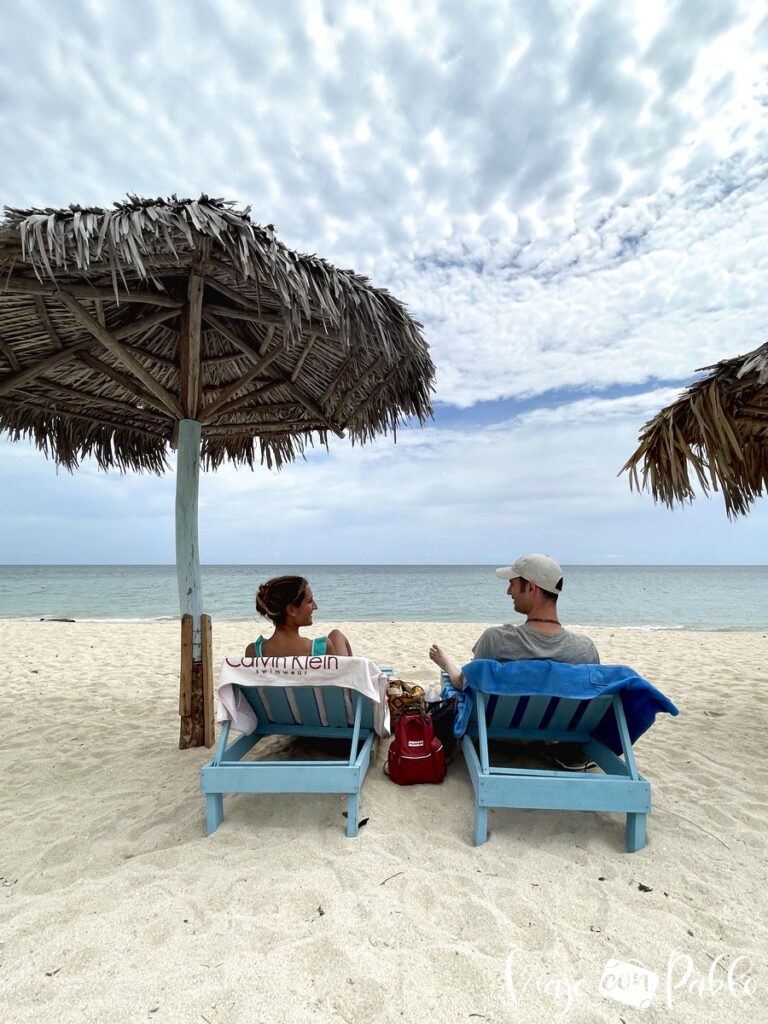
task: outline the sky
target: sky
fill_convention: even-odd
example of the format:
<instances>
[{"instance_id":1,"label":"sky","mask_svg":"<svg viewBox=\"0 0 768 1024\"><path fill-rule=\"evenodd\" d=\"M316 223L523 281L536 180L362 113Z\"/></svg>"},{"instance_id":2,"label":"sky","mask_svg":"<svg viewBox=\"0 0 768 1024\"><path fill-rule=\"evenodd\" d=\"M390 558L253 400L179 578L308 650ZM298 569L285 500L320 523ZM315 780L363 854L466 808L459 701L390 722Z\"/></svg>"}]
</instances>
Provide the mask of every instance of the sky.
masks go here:
<instances>
[{"instance_id":1,"label":"sky","mask_svg":"<svg viewBox=\"0 0 768 1024\"><path fill-rule=\"evenodd\" d=\"M748 517L728 522L719 494L670 511L617 475L634 448L642 425L692 381L698 368L752 349L768 337L768 2L721 0L403 2L135 0L130 4L92 0L5 0L0 11L0 198L6 206L109 205L127 194L225 197L251 207L254 221L274 224L283 243L359 271L398 296L421 323L437 368L434 420L360 447L335 438L281 471L223 468L200 479L200 551L206 563L507 563L526 551L546 551L564 564L768 563L768 499L758 500ZM30 445L0 440L0 563L168 563L174 560L174 476L102 473L87 461L71 476Z\"/></svg>"}]
</instances>

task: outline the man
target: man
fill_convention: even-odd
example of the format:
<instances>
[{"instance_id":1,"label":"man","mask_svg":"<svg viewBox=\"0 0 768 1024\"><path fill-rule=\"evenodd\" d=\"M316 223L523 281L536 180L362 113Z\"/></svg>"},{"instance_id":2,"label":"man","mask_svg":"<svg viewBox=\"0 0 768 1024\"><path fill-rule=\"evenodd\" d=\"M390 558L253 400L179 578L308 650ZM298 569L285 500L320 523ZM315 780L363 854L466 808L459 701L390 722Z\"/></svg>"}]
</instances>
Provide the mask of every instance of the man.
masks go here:
<instances>
[{"instance_id":1,"label":"man","mask_svg":"<svg viewBox=\"0 0 768 1024\"><path fill-rule=\"evenodd\" d=\"M588 637L571 633L561 626L557 611L557 601L563 585L563 573L561 567L547 555L535 554L522 556L512 566L496 569L496 576L509 581L507 593L513 600L515 611L527 615L524 624L492 627L485 631L474 646L473 652L475 659L488 658L502 662L526 659L545 659L574 664L599 663L599 656L595 645Z\"/></svg>"},{"instance_id":2,"label":"man","mask_svg":"<svg viewBox=\"0 0 768 1024\"><path fill-rule=\"evenodd\" d=\"M594 643L587 637L572 633L562 627L557 612L557 601L563 585L563 573L561 568L549 555L531 554L520 557L512 565L495 570L498 577L510 581L506 592L513 600L515 611L526 615L526 621L520 625L507 624L485 630L473 647L474 658L495 660L501 662L545 659L573 664L597 664L600 659ZM586 767L589 763L576 744L554 744L550 756L563 768L578 769ZM465 682L464 673L444 653L438 645L433 645L429 653L430 658L447 673L455 689L462 689Z\"/></svg>"}]
</instances>

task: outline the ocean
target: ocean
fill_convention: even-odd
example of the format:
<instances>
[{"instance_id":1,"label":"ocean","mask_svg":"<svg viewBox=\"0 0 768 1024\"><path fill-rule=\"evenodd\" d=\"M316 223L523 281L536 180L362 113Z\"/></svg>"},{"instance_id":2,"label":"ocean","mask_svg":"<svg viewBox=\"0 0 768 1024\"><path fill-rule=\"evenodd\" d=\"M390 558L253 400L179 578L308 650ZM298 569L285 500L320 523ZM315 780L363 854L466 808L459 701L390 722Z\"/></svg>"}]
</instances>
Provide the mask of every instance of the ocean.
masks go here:
<instances>
[{"instance_id":1,"label":"ocean","mask_svg":"<svg viewBox=\"0 0 768 1024\"><path fill-rule=\"evenodd\" d=\"M319 608L314 622L321 627L340 621L457 621L500 622L519 621L492 566L417 566L413 565L287 566L204 565L202 571L205 608L215 620L257 620L253 600L258 584L271 576L293 571L310 579ZM763 630L768 626L768 566L577 566L564 566L564 589L558 606L561 619L566 625L659 628ZM179 614L175 567L160 565L62 565L22 566L0 565L0 618L34 619L63 616L77 620L174 620Z\"/></svg>"}]
</instances>

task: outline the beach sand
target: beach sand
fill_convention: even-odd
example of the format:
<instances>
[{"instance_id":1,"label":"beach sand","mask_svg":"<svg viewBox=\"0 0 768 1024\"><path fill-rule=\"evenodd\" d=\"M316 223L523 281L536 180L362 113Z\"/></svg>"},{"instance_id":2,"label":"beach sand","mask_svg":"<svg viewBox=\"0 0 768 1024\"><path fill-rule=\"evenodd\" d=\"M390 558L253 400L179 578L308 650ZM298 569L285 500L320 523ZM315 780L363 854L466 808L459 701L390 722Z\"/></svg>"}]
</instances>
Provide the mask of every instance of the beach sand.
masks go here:
<instances>
[{"instance_id":1,"label":"beach sand","mask_svg":"<svg viewBox=\"0 0 768 1024\"><path fill-rule=\"evenodd\" d=\"M343 799L336 796L241 796L225 798L225 823L206 840L198 768L212 755L204 749L178 751L178 624L4 622L0 623L3 721L0 870L0 965L5 1019L15 1024L152 1021L221 1024L296 1021L385 1021L743 1022L768 1020L768 905L766 887L768 804L764 753L768 706L766 634L590 629L605 662L629 663L680 706L678 719L663 715L635 747L639 767L654 787L647 848L633 855L625 852L623 817L605 814L498 810L491 812L488 844L471 847L472 792L460 753L442 786L401 789L382 776L383 744L362 789L361 814L370 819L353 841L344 837ZM357 651L394 667L397 675L423 684L437 681L427 646L437 640L460 661L468 660L480 623L340 623ZM607 961L634 961L660 976L652 1007L645 1012L599 994ZM214 660L243 648L257 630L243 623L214 623ZM636 978L633 999L642 998L644 981Z\"/></svg>"}]
</instances>

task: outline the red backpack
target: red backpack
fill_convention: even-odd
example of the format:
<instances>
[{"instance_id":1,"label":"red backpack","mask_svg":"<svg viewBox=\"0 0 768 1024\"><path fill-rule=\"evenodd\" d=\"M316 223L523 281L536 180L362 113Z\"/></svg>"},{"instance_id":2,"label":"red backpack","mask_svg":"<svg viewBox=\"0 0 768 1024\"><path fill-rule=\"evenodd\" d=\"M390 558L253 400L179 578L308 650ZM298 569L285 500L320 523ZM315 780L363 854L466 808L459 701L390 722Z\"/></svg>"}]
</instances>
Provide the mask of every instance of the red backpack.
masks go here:
<instances>
[{"instance_id":1,"label":"red backpack","mask_svg":"<svg viewBox=\"0 0 768 1024\"><path fill-rule=\"evenodd\" d=\"M385 771L393 781L400 785L410 785L420 783L441 783L446 773L445 757L441 741L435 736L431 718L421 714L404 714L397 722L394 739L390 746Z\"/></svg>"}]
</instances>

